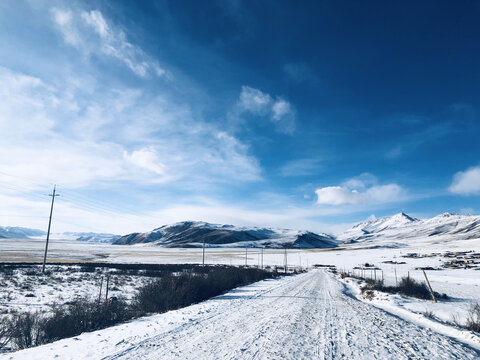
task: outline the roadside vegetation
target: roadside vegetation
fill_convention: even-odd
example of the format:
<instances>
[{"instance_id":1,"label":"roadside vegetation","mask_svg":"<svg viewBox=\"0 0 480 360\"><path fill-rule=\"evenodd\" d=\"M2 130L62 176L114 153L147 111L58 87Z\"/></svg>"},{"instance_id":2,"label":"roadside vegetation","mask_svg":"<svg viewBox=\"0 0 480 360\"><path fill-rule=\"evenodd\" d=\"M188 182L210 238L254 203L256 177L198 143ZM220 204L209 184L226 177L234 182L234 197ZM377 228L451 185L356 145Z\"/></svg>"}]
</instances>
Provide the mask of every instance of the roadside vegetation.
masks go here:
<instances>
[{"instance_id":1,"label":"roadside vegetation","mask_svg":"<svg viewBox=\"0 0 480 360\"><path fill-rule=\"evenodd\" d=\"M139 287L132 298L128 300L117 296L102 298L95 294L89 297L84 297L62 304L54 305L51 313L39 312L21 312L12 314L0 320L0 349L17 350L39 345L78 335L84 332L94 331L150 314L166 312L200 302L222 294L234 288L262 280L276 277L280 275L275 269L265 270L255 268L220 266L174 265L164 265L146 269L142 268L134 269L128 267L115 270L131 274L133 272L148 273L151 279ZM87 271L95 271L95 266L86 266ZM43 277L48 281L48 275Z\"/></svg>"},{"instance_id":2,"label":"roadside vegetation","mask_svg":"<svg viewBox=\"0 0 480 360\"><path fill-rule=\"evenodd\" d=\"M468 310L465 322L462 322L456 314L452 315L451 321L455 326L469 330L475 332L480 333L480 303L476 302L471 304Z\"/></svg>"},{"instance_id":3,"label":"roadside vegetation","mask_svg":"<svg viewBox=\"0 0 480 360\"><path fill-rule=\"evenodd\" d=\"M374 291L378 291L412 297L420 299L428 300L432 299L432 296L427 285L424 281L418 281L408 276L402 277L395 286L385 285L385 282L381 279L376 280L371 278L363 277L343 272L340 275L342 279L348 277L356 279L364 282L364 284L361 288L361 292L370 300L372 300L374 296ZM433 292L436 299L441 299L445 300L448 299L447 294L441 294L437 292Z\"/></svg>"},{"instance_id":4,"label":"roadside vegetation","mask_svg":"<svg viewBox=\"0 0 480 360\"><path fill-rule=\"evenodd\" d=\"M431 301L432 297L426 282L418 281L410 277L402 277L396 286L389 286L385 285L383 280L376 280L341 271L339 275L342 279L347 278L353 278L359 280L364 283L361 287L361 294L367 299L371 301L375 298L375 291L390 293ZM466 316L462 321L458 314L453 314L450 321L442 321L436 316L432 310L427 310L422 313L425 317L464 329L478 333L480 333L480 303L476 302L471 304L467 311ZM444 293L433 292L436 300L449 300L448 295ZM334 273L338 273L335 269Z\"/></svg>"},{"instance_id":5,"label":"roadside vegetation","mask_svg":"<svg viewBox=\"0 0 480 360\"><path fill-rule=\"evenodd\" d=\"M362 293L366 293L373 290L396 294L427 300L431 300L432 298L429 290L425 282L421 282L409 277L402 277L397 286L386 286L383 281L379 280L375 281L369 279L365 280L366 284L362 288ZM434 292L436 299L448 299L448 295Z\"/></svg>"}]
</instances>

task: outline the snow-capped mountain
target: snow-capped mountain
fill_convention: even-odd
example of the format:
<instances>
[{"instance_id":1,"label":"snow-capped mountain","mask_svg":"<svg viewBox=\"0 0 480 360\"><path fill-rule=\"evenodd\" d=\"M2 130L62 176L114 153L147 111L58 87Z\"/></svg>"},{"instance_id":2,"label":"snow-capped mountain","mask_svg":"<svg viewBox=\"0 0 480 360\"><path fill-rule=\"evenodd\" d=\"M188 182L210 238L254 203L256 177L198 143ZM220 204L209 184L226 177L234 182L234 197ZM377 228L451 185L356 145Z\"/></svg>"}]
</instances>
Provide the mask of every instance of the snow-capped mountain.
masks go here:
<instances>
[{"instance_id":1,"label":"snow-capped mountain","mask_svg":"<svg viewBox=\"0 0 480 360\"><path fill-rule=\"evenodd\" d=\"M400 241L404 239L425 238L432 240L448 237L448 240L464 240L480 238L480 216L472 215L461 215L448 213L444 213L429 219L416 219L402 213L393 216L360 223L338 236L338 239L346 243L381 241L381 242L392 241Z\"/></svg>"},{"instance_id":2,"label":"snow-capped mountain","mask_svg":"<svg viewBox=\"0 0 480 360\"><path fill-rule=\"evenodd\" d=\"M114 243L119 245L132 244L149 243L156 245L167 247L200 247L204 241L210 247L241 247L294 248L330 248L339 245L333 236L326 234L316 234L311 232L281 229L236 227L231 225L220 225L201 222L186 221L160 227L152 231L144 233L135 233L123 236Z\"/></svg>"},{"instance_id":3,"label":"snow-capped mountain","mask_svg":"<svg viewBox=\"0 0 480 360\"><path fill-rule=\"evenodd\" d=\"M13 238L24 239L36 236L42 236L46 234L46 232L41 230L21 227L14 227L8 226L4 227L0 226L0 238Z\"/></svg>"}]
</instances>

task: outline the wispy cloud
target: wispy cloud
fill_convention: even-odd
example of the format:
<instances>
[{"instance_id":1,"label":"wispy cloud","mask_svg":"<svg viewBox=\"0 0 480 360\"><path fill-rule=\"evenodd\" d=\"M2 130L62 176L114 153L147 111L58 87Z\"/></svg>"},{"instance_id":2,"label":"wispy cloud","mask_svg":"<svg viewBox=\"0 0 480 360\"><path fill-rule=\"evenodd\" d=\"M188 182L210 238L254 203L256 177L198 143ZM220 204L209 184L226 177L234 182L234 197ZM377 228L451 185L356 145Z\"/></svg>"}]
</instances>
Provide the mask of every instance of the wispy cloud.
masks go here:
<instances>
[{"instance_id":1,"label":"wispy cloud","mask_svg":"<svg viewBox=\"0 0 480 360\"><path fill-rule=\"evenodd\" d=\"M314 85L319 83L319 77L312 68L305 63L299 62L291 62L293 63L288 63L284 65L283 70L288 80L297 83L309 83Z\"/></svg>"},{"instance_id":2,"label":"wispy cloud","mask_svg":"<svg viewBox=\"0 0 480 360\"><path fill-rule=\"evenodd\" d=\"M185 103L178 103L165 93L160 96L142 90L125 88L121 90L106 88L94 81L90 81L89 94L70 85L78 80L67 78L63 84L50 84L45 80L0 67L0 76L2 101L0 105L0 127L3 139L0 145L0 153L3 159L0 170L26 177L35 177L39 183L59 182L64 185L79 187L101 181L130 181L153 182L187 179L193 182L233 182L257 180L262 177L258 161L250 154L248 146L211 123L206 122Z\"/></svg>"},{"instance_id":3,"label":"wispy cloud","mask_svg":"<svg viewBox=\"0 0 480 360\"><path fill-rule=\"evenodd\" d=\"M405 136L397 145L392 148L386 153L386 157L393 159L398 158L417 149L421 146L427 143L432 142L446 136L453 131L452 124L448 123L443 123L441 124L433 125L421 131L416 132ZM410 118L415 120L417 118Z\"/></svg>"},{"instance_id":4,"label":"wispy cloud","mask_svg":"<svg viewBox=\"0 0 480 360\"><path fill-rule=\"evenodd\" d=\"M101 12L97 10L84 11L84 10L59 8L53 7L51 11L54 22L57 28L61 34L65 43L76 48L88 57L92 54L114 58L124 64L133 72L140 77L144 77L148 75L163 76L166 74L166 70L153 60L141 49L127 40L125 33L122 29L107 21Z\"/></svg>"},{"instance_id":5,"label":"wispy cloud","mask_svg":"<svg viewBox=\"0 0 480 360\"><path fill-rule=\"evenodd\" d=\"M236 106L236 111L239 117L244 112L263 117L268 117L278 131L287 134L291 134L295 131L296 123L296 111L291 103L282 97L278 97L275 99L269 94L248 86L242 86L241 92Z\"/></svg>"},{"instance_id":6,"label":"wispy cloud","mask_svg":"<svg viewBox=\"0 0 480 360\"><path fill-rule=\"evenodd\" d=\"M261 91L257 89L246 86L242 86L242 89L239 97L238 104L239 108L243 111L247 111L257 115L267 115L271 110L273 100L270 95Z\"/></svg>"},{"instance_id":7,"label":"wispy cloud","mask_svg":"<svg viewBox=\"0 0 480 360\"><path fill-rule=\"evenodd\" d=\"M279 173L283 176L287 177L302 176L306 176L314 174L318 172L319 168L321 168L321 160L317 158L305 158L293 160L288 162L279 169Z\"/></svg>"}]
</instances>

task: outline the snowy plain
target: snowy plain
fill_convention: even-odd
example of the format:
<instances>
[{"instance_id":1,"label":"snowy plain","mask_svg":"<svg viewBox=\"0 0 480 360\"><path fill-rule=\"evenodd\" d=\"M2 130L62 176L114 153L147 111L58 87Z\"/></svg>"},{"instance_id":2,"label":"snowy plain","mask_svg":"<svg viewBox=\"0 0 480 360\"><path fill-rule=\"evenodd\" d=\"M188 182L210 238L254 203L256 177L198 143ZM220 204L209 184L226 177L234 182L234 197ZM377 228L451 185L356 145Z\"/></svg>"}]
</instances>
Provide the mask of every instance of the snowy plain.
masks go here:
<instances>
[{"instance_id":1,"label":"snowy plain","mask_svg":"<svg viewBox=\"0 0 480 360\"><path fill-rule=\"evenodd\" d=\"M478 359L480 346L466 344L399 318L356 299L334 275L324 270L313 270L299 275L264 281L233 290L226 294L196 305L154 316L142 318L117 326L15 353L2 355L0 359L129 359L331 359L337 358L358 359Z\"/></svg>"}]
</instances>

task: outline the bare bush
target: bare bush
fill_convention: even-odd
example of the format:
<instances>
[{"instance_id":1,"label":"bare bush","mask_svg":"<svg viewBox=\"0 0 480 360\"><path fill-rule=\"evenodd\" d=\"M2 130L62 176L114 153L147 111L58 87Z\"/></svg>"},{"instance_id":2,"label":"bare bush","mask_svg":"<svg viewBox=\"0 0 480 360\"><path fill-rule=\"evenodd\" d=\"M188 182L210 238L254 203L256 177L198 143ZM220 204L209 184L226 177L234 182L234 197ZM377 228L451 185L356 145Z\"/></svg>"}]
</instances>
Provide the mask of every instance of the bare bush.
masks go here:
<instances>
[{"instance_id":1,"label":"bare bush","mask_svg":"<svg viewBox=\"0 0 480 360\"><path fill-rule=\"evenodd\" d=\"M426 283L417 281L415 279L408 277L403 277L397 286L385 286L383 281L376 281L364 279L367 284L362 290L362 292L369 290L374 290L404 295L421 299L431 299L431 295L428 288ZM448 299L448 296L445 294L441 294L434 292L437 299Z\"/></svg>"},{"instance_id":2,"label":"bare bush","mask_svg":"<svg viewBox=\"0 0 480 360\"><path fill-rule=\"evenodd\" d=\"M167 275L148 284L139 289L134 301L137 311L142 314L157 312L163 312L200 302L214 296L216 296L236 287L241 286L275 276L277 274L251 268L239 268L219 267L217 268L207 268L201 269L203 273L185 273L178 276Z\"/></svg>"},{"instance_id":3,"label":"bare bush","mask_svg":"<svg viewBox=\"0 0 480 360\"><path fill-rule=\"evenodd\" d=\"M426 317L432 319L436 319L436 317L433 311L431 310L427 310L422 314Z\"/></svg>"},{"instance_id":4,"label":"bare bush","mask_svg":"<svg viewBox=\"0 0 480 360\"><path fill-rule=\"evenodd\" d=\"M480 303L476 302L478 303L471 304L467 316L467 318L465 326L468 330L478 332L480 332Z\"/></svg>"},{"instance_id":5,"label":"bare bush","mask_svg":"<svg viewBox=\"0 0 480 360\"><path fill-rule=\"evenodd\" d=\"M116 298L103 303L98 302L85 299L78 300L69 304L68 306L58 307L52 316L45 318L42 333L42 341L46 343L58 340L63 338L75 336L83 332L98 330L131 319L133 316L125 301Z\"/></svg>"},{"instance_id":6,"label":"bare bush","mask_svg":"<svg viewBox=\"0 0 480 360\"><path fill-rule=\"evenodd\" d=\"M375 292L372 290L366 290L364 293L366 299L370 300L371 302L375 297Z\"/></svg>"},{"instance_id":7,"label":"bare bush","mask_svg":"<svg viewBox=\"0 0 480 360\"><path fill-rule=\"evenodd\" d=\"M460 328L464 327L464 324L461 322L460 317L458 313L456 313L451 315L451 323L457 327Z\"/></svg>"},{"instance_id":8,"label":"bare bush","mask_svg":"<svg viewBox=\"0 0 480 360\"><path fill-rule=\"evenodd\" d=\"M39 345L41 342L41 317L39 313L24 313L17 316L14 316L11 323L10 331L10 335L13 345L18 349L22 349L30 347Z\"/></svg>"},{"instance_id":9,"label":"bare bush","mask_svg":"<svg viewBox=\"0 0 480 360\"><path fill-rule=\"evenodd\" d=\"M0 350L4 348L10 341L11 335L11 325L9 320L5 317L3 317L0 321Z\"/></svg>"}]
</instances>

